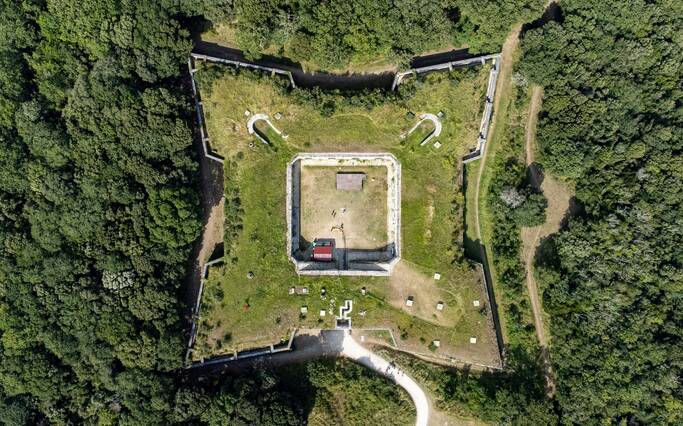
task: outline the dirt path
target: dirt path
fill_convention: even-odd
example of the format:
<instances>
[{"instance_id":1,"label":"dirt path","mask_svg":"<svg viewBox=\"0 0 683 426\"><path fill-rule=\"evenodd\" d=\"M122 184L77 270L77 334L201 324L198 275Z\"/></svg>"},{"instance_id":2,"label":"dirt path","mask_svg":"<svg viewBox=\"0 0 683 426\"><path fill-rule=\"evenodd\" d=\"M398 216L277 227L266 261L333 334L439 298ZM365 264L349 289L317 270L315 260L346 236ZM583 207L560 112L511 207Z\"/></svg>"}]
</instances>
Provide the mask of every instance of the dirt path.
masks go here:
<instances>
[{"instance_id":1,"label":"dirt path","mask_svg":"<svg viewBox=\"0 0 683 426\"><path fill-rule=\"evenodd\" d=\"M406 390L415 404L416 410L416 426L427 426L429 421L431 408L431 403L423 389L409 376L392 362L388 361L357 343L352 337L350 332L345 332L343 341L341 354L387 377Z\"/></svg>"},{"instance_id":2,"label":"dirt path","mask_svg":"<svg viewBox=\"0 0 683 426\"><path fill-rule=\"evenodd\" d=\"M208 261L216 246L222 243L224 231L224 198L222 198L218 205L212 207L203 230L200 250L198 258L199 268L201 270L204 264Z\"/></svg>"},{"instance_id":3,"label":"dirt path","mask_svg":"<svg viewBox=\"0 0 683 426\"><path fill-rule=\"evenodd\" d=\"M552 195L546 192L550 186L558 187L557 182L545 182L553 178L547 177L542 180L537 167L533 165L535 157L535 140L538 114L541 106L543 92L541 87L533 86L528 118L526 126L525 148L526 156L526 163L530 170L532 185L543 191L548 199L549 205L546 223L540 226L532 228L526 228L522 230L522 238L523 242L522 255L526 271L526 282L532 309L537 337L540 344L543 367L546 383L546 392L549 397L553 396L556 388L548 348L548 342L543 321L543 312L534 273L534 258L541 234L547 235L558 230L563 216L558 216L557 211L565 211L568 206L568 197L557 196L557 188L553 188ZM566 199L566 206L562 201Z\"/></svg>"}]
</instances>

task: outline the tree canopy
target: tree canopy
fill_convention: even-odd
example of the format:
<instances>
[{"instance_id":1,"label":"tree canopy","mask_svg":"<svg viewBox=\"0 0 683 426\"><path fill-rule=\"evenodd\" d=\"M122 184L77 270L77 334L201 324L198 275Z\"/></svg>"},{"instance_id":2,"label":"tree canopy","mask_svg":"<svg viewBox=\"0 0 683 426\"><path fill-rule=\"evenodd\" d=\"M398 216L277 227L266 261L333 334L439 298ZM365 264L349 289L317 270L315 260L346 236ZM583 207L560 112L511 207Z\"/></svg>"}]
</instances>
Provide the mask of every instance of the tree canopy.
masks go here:
<instances>
[{"instance_id":1,"label":"tree canopy","mask_svg":"<svg viewBox=\"0 0 683 426\"><path fill-rule=\"evenodd\" d=\"M681 2L663 1L606 2L602 1L563 1L561 19L524 34L522 68L528 77L546 88L538 135L543 163L549 171L574 181L583 213L569 220L569 225L550 243L541 262L545 309L551 314L552 354L558 377L558 400L566 424L680 424L683 420L683 393L680 382L683 315L680 308L683 295L681 238L683 210L681 150L683 146L682 82L680 30L683 26Z\"/></svg>"},{"instance_id":2,"label":"tree canopy","mask_svg":"<svg viewBox=\"0 0 683 426\"><path fill-rule=\"evenodd\" d=\"M180 367L184 346L178 290L182 282L191 243L197 237L200 227L196 190L197 167L192 148L189 99L180 89L180 72L191 45L188 32L176 17L183 11L160 2L77 2L58 0L43 2L2 0L0 8L0 80L0 142L3 148L0 157L0 277L0 415L9 424L30 423L41 417L54 424L121 421L151 423L165 421L173 400L173 383L164 372Z\"/></svg>"},{"instance_id":3,"label":"tree canopy","mask_svg":"<svg viewBox=\"0 0 683 426\"><path fill-rule=\"evenodd\" d=\"M267 49L273 48L295 60L311 62L324 69L342 68L352 60L365 61L387 58L404 62L416 54L435 49L467 47L476 52L495 51L499 49L505 36L514 24L527 20L542 13L543 0L498 0L484 3L472 0L357 0L347 1L337 0L322 2L306 0L235 0L232 16L235 23L237 44L249 55L257 57Z\"/></svg>"},{"instance_id":4,"label":"tree canopy","mask_svg":"<svg viewBox=\"0 0 683 426\"><path fill-rule=\"evenodd\" d=\"M253 57L272 47L297 60L310 60L325 68L345 67L351 61L382 57L400 60L432 48L469 46L473 51L496 51L511 25L540 16L540 0L391 0L381 1L243 0L0 0L0 422L11 424L303 424L310 406L294 397L301 380L287 383L287 372L252 374L206 385L178 379L185 342L182 318L186 311L180 295L192 243L200 232L197 155L192 148L193 112L182 74L191 45L191 31L202 20L235 22L239 44ZM474 413L493 400L496 409L485 415L488 421L510 422L526 418L542 423L584 424L680 424L683 420L683 393L681 389L682 277L682 163L681 3L672 0L632 1L563 0L558 18L523 34L520 70L530 80L546 88L538 138L544 168L575 183L582 210L545 248L539 262L545 309L551 314L552 358L559 382L556 412L545 401L528 353L511 357L514 374L495 384L471 381L466 373L443 376L443 400L466 404ZM498 203L505 226L493 249L512 260L520 241L504 237L542 220L544 201L525 186L521 166L515 163L494 182L492 203ZM307 389L322 392L335 379L356 380L354 391L377 388L373 398L398 395L379 389L380 380L316 365L307 370ZM298 93L300 101L319 102L332 113L338 94ZM517 259L507 265L506 285L513 291L521 275ZM374 102L372 93L352 98L354 102ZM522 342L532 335L526 327L517 334Z\"/></svg>"}]
</instances>

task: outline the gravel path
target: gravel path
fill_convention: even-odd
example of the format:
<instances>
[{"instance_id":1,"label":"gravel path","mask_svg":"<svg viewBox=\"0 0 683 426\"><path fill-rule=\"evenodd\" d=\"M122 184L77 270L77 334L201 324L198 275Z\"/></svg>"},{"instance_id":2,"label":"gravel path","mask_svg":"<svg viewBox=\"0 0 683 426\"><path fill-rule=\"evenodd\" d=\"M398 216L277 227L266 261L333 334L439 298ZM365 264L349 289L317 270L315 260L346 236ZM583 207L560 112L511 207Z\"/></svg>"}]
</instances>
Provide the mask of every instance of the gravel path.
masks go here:
<instances>
[{"instance_id":1,"label":"gravel path","mask_svg":"<svg viewBox=\"0 0 683 426\"><path fill-rule=\"evenodd\" d=\"M424 113L419 116L419 121L404 135L407 137L412 133L425 121L431 121L434 125L434 130L421 142L421 146L425 145L433 138L439 136L442 130L442 124L440 119L434 114L428 113Z\"/></svg>"},{"instance_id":2,"label":"gravel path","mask_svg":"<svg viewBox=\"0 0 683 426\"><path fill-rule=\"evenodd\" d=\"M359 344L353 338L350 332L346 332L342 344L342 349L341 354L346 357L389 378L407 391L415 404L417 414L416 419L416 426L427 426L430 414L430 405L427 396L423 390L412 378L407 375L393 363L390 362L370 351Z\"/></svg>"}]
</instances>

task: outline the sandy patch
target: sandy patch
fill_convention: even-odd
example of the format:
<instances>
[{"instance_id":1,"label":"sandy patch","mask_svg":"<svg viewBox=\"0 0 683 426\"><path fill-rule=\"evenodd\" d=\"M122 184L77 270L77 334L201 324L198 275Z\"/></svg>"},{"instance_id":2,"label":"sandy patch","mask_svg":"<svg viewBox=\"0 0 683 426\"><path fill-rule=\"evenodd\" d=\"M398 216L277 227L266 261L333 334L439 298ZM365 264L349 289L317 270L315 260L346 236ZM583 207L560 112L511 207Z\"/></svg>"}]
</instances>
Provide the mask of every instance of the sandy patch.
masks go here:
<instances>
[{"instance_id":1,"label":"sandy patch","mask_svg":"<svg viewBox=\"0 0 683 426\"><path fill-rule=\"evenodd\" d=\"M400 309L413 316L443 326L454 326L460 318L463 311L463 301L458 298L454 307L452 301L447 308L442 311L436 309L437 303L444 300L444 292L433 277L422 272L405 260L401 260L396 266L389 280L390 289L388 298L388 302L393 306ZM414 299L413 307L407 307L405 301L411 295Z\"/></svg>"},{"instance_id":2,"label":"sandy patch","mask_svg":"<svg viewBox=\"0 0 683 426\"><path fill-rule=\"evenodd\" d=\"M303 166L301 172L301 214L302 236L305 240L311 242L318 238L335 238L340 244L343 236L339 230L342 224L347 247L355 249L376 249L387 245L387 168L375 166L361 167L321 167ZM336 173L339 171L365 172L367 177L362 191L336 190Z\"/></svg>"}]
</instances>

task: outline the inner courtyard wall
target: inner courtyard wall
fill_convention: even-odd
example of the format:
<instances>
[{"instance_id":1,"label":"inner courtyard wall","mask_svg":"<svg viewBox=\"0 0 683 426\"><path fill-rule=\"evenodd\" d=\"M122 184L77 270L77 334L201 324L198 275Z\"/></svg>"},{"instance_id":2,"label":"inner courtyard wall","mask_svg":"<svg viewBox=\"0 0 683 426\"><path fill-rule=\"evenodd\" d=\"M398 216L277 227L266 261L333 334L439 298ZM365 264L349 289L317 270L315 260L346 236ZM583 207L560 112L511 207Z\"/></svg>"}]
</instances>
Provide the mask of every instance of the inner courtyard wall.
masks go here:
<instances>
[{"instance_id":1,"label":"inner courtyard wall","mask_svg":"<svg viewBox=\"0 0 683 426\"><path fill-rule=\"evenodd\" d=\"M287 164L286 191L287 246L289 259L294 263L299 274L308 275L351 275L384 276L390 275L393 268L400 258L401 254L401 234L400 230L401 204L400 196L401 182L401 171L400 162L390 153L336 153L300 153ZM349 167L378 166L387 167L387 241L393 248L393 256L388 260L384 260L372 263L351 262L348 269L339 269L332 264L324 264L297 258L301 236L301 169L305 166L338 167L343 166Z\"/></svg>"}]
</instances>

